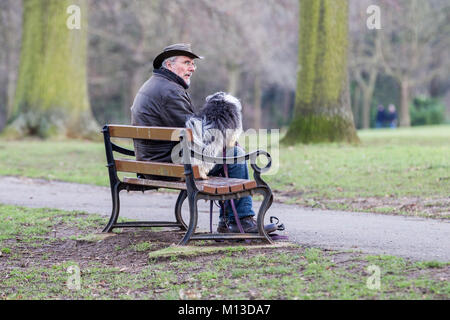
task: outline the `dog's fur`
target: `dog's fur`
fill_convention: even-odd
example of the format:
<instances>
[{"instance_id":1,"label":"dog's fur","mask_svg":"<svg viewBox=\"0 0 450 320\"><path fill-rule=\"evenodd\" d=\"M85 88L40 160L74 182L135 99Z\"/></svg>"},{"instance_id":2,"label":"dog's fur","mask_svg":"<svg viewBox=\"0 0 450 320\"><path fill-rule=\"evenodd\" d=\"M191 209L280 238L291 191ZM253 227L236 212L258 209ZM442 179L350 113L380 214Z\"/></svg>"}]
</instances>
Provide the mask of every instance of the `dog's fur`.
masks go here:
<instances>
[{"instance_id":1,"label":"dog's fur","mask_svg":"<svg viewBox=\"0 0 450 320\"><path fill-rule=\"evenodd\" d=\"M204 155L213 157L222 156L223 147L234 147L242 131L242 107L240 101L235 97L223 92L218 92L207 97L206 102L202 109L197 113L186 121L186 128L191 128L193 133L194 143L194 149L198 152ZM207 180L207 175L215 164L195 158L191 158L191 165L199 165L200 177Z\"/></svg>"}]
</instances>

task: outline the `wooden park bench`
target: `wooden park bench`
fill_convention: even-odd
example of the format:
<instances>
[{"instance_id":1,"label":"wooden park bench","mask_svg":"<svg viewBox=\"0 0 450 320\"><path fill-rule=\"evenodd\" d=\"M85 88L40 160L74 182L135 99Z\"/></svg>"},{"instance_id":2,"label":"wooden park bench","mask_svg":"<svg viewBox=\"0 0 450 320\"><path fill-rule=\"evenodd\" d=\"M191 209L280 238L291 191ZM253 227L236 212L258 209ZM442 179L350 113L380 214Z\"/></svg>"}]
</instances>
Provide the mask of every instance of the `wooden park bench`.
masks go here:
<instances>
[{"instance_id":1,"label":"wooden park bench","mask_svg":"<svg viewBox=\"0 0 450 320\"><path fill-rule=\"evenodd\" d=\"M192 136L190 129L180 128L130 126L126 125L105 125L103 129L106 155L112 198L112 211L110 219L103 232L111 232L114 228L137 227L176 227L187 231L179 244L184 245L193 240L262 239L272 244L270 236L264 231L264 217L273 200L271 189L261 178L261 173L267 171L271 165L271 159L268 153L260 150L237 157L211 157L203 156L204 160L216 163L237 163L249 159L254 172L254 180L219 177L211 177L207 180L200 180L198 166L190 164L189 155L203 157L191 148ZM195 233L198 219L197 203L199 199L224 201L231 199L237 199L257 193L262 194L264 198L257 214L257 224L259 233ZM156 221L117 222L119 216L120 206L119 192L123 190L132 191L139 191L154 190L161 188L180 190L174 209L176 222ZM112 138L143 139L170 141L178 141L182 144L183 156L183 164L142 161L128 158L124 159L115 158L115 153L135 157L135 151L120 146L110 140ZM189 223L184 222L181 214L182 204L186 198L188 199L190 216ZM157 176L182 178L182 181L172 181L152 180L143 178L143 174ZM265 155L269 161L264 168L257 167L256 158L260 155ZM121 181L116 172L122 172L135 173L136 177L124 177Z\"/></svg>"}]
</instances>

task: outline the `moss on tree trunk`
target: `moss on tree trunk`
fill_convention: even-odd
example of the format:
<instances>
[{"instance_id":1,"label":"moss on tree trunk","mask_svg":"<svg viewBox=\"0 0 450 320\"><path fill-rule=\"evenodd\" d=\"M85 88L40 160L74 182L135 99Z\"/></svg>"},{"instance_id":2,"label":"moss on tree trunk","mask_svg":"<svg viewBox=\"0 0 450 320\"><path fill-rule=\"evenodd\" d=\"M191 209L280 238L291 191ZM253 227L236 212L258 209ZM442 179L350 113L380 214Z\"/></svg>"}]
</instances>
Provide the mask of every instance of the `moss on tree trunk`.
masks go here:
<instances>
[{"instance_id":1,"label":"moss on tree trunk","mask_svg":"<svg viewBox=\"0 0 450 320\"><path fill-rule=\"evenodd\" d=\"M300 143L336 141L358 142L350 105L347 68L348 28L348 0L300 0L299 61L294 118L285 137L282 142L289 144Z\"/></svg>"},{"instance_id":2,"label":"moss on tree trunk","mask_svg":"<svg viewBox=\"0 0 450 320\"><path fill-rule=\"evenodd\" d=\"M53 134L63 134L69 137L91 137L94 132L98 134L98 126L93 117L88 100L87 81L87 10L86 0L23 0L23 29L21 55L19 74L13 110L10 119L10 130L20 135L35 135L43 137ZM77 5L80 9L81 29L69 29L66 24L70 15L66 9L71 5Z\"/></svg>"}]
</instances>

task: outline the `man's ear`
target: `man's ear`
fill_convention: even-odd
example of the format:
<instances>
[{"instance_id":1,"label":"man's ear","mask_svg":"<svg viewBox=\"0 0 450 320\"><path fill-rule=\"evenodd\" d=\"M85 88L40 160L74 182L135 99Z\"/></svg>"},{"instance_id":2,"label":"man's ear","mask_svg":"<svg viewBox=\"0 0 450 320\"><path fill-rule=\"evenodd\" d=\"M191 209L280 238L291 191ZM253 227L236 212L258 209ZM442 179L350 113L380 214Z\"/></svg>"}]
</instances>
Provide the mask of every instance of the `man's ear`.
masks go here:
<instances>
[{"instance_id":1,"label":"man's ear","mask_svg":"<svg viewBox=\"0 0 450 320\"><path fill-rule=\"evenodd\" d=\"M168 70L172 71L173 73L173 62L170 60L168 60L166 64Z\"/></svg>"}]
</instances>

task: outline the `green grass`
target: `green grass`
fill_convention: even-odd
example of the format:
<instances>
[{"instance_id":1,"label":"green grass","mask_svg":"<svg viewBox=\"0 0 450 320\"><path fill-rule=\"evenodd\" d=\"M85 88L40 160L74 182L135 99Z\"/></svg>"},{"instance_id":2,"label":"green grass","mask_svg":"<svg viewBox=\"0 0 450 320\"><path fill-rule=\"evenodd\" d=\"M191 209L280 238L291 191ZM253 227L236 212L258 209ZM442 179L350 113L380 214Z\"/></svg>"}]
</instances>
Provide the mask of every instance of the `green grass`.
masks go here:
<instances>
[{"instance_id":1,"label":"green grass","mask_svg":"<svg viewBox=\"0 0 450 320\"><path fill-rule=\"evenodd\" d=\"M0 265L0 299L218 299L222 300L235 299L448 299L450 295L450 283L448 279L450 264L436 261L412 261L397 257L381 255L365 255L357 252L320 250L291 244L276 246L248 246L236 245L179 247L157 241L134 241L136 232L123 232L114 236L96 238L89 235L105 222L100 216L46 209L29 209L11 206L0 206L0 218L2 229ZM74 273L67 272L72 265L80 269L80 289L71 289L66 283ZM379 287L373 288L368 287L368 280L374 274L369 267L376 267L379 271ZM78 241L60 235L61 230L79 235ZM155 231L145 230L140 233L149 235ZM54 228L58 230L57 236L52 235ZM104 251L106 245L110 250Z\"/></svg>"},{"instance_id":2,"label":"green grass","mask_svg":"<svg viewBox=\"0 0 450 320\"><path fill-rule=\"evenodd\" d=\"M447 196L450 188L450 126L389 130L370 130L358 132L362 144L356 146L339 144L298 145L291 147L284 147L280 149L280 168L276 175L268 175L267 179L277 190L292 190L304 192L304 197L333 199L334 198L381 197L386 195L431 197L432 196Z\"/></svg>"},{"instance_id":3,"label":"green grass","mask_svg":"<svg viewBox=\"0 0 450 320\"><path fill-rule=\"evenodd\" d=\"M276 149L268 149L274 157L274 170L263 175L274 190L281 193L274 198L290 203L295 203L307 206L321 206L346 210L366 210L348 204L350 199L372 198L381 199L418 198L418 202L434 201L439 202L442 198L447 200L450 187L450 125L438 126L358 131L361 145L327 144L281 146L277 157ZM0 140L0 175L9 175L58 180L107 186L108 180L103 144L84 141L50 141L32 140L16 141ZM388 206L378 211L391 213L410 214L400 210L400 204ZM439 210L448 212L448 205L444 203ZM344 199L340 205L329 201L337 199ZM424 212L431 208L420 208ZM250 149L255 150L255 146L251 144Z\"/></svg>"},{"instance_id":4,"label":"green grass","mask_svg":"<svg viewBox=\"0 0 450 320\"><path fill-rule=\"evenodd\" d=\"M0 140L0 175L9 175L48 179L49 180L53 179L71 182L92 184L97 185L108 185L108 178L103 144L86 141L71 140L59 141L55 141L32 139L33 140L11 141Z\"/></svg>"},{"instance_id":5,"label":"green grass","mask_svg":"<svg viewBox=\"0 0 450 320\"><path fill-rule=\"evenodd\" d=\"M39 209L26 208L4 205L0 204L0 247L3 240L10 239L19 234L22 236L21 241L28 242L33 242L43 238L50 240L53 238L51 234L54 227L63 224L73 224L77 229L81 231L86 229L103 223L105 219L95 215L88 215L85 213L75 211L69 212L60 210L43 208Z\"/></svg>"},{"instance_id":6,"label":"green grass","mask_svg":"<svg viewBox=\"0 0 450 320\"><path fill-rule=\"evenodd\" d=\"M171 246L166 248L149 253L149 259L157 259L175 257L184 257L195 256L201 254L226 253L225 254L229 255L234 252L240 252L245 251L248 249L242 246L234 247L212 247L190 246L184 246L186 247L178 246Z\"/></svg>"},{"instance_id":7,"label":"green grass","mask_svg":"<svg viewBox=\"0 0 450 320\"><path fill-rule=\"evenodd\" d=\"M357 269L333 264L328 257L322 255L318 262L308 263L301 258L294 259L288 264L279 265L276 254L272 253L256 254L248 259L243 269L230 262L225 263L226 271L215 268L215 261L206 261L199 273L198 266L193 267L182 262L166 262L146 267L138 272L121 272L119 267L99 267L88 265L81 269L81 290L69 290L65 284L69 275L66 270L70 265L77 265L77 262L62 262L49 267L32 267L25 270L17 269L1 273L9 275L1 286L6 299L58 299L62 298L83 299L181 299L180 290L197 292L196 298L209 299L387 299L449 299L450 289L448 282L434 279L429 275L410 275L418 270L405 261L401 269L393 262L386 262L383 257L372 258L368 261L361 258ZM368 289L367 278L371 275L365 271L367 266L377 262L381 262L380 289ZM267 255L273 258L272 267L256 268L254 262ZM220 256L213 257L220 261Z\"/></svg>"}]
</instances>

